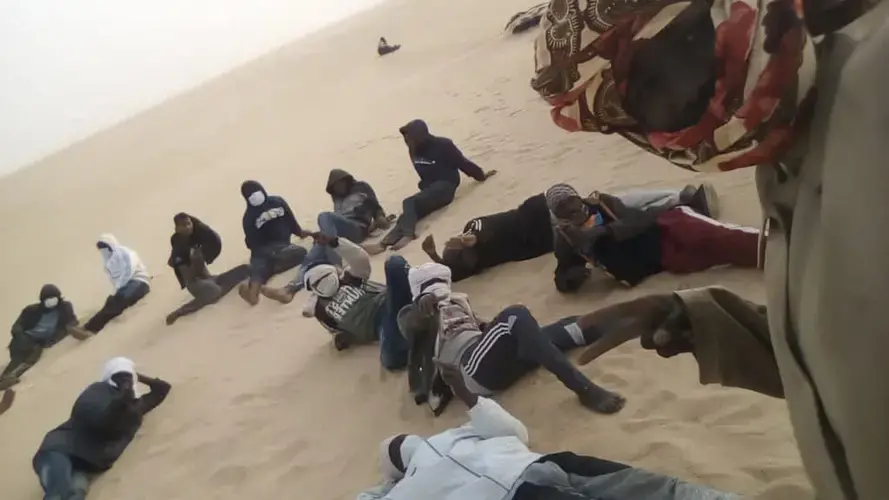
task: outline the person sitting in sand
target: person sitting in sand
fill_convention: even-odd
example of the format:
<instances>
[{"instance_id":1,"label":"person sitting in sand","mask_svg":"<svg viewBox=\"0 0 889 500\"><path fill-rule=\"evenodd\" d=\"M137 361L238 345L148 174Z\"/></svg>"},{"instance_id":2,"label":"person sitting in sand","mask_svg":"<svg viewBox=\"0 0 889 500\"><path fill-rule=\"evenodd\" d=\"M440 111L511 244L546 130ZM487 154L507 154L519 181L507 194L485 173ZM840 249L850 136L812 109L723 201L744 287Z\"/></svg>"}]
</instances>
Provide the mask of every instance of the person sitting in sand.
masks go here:
<instances>
[{"instance_id":1,"label":"person sitting in sand","mask_svg":"<svg viewBox=\"0 0 889 500\"><path fill-rule=\"evenodd\" d=\"M394 228L378 243L364 247L372 255L380 253L390 246L392 250L398 250L404 247L417 237L416 228L418 221L435 211L445 207L452 202L460 182L460 171L482 183L498 172L494 170L486 172L467 158L463 154L450 139L431 135L425 122L421 120L413 120L400 129L414 167L420 178L419 192L405 199L402 204L403 211Z\"/></svg>"},{"instance_id":2,"label":"person sitting in sand","mask_svg":"<svg viewBox=\"0 0 889 500\"><path fill-rule=\"evenodd\" d=\"M141 426L144 416L162 403L171 389L170 383L137 373L133 361L118 356L105 363L100 381L89 385L78 397L73 406L70 417L67 421L46 434L32 462L47 500L85 500L91 477L111 468L128 446ZM150 392L140 396L139 383L149 386Z\"/></svg>"},{"instance_id":3,"label":"person sitting in sand","mask_svg":"<svg viewBox=\"0 0 889 500\"><path fill-rule=\"evenodd\" d=\"M469 422L426 438L410 434L399 434L386 439L379 445L379 459L383 477L381 483L360 493L356 500L445 500L458 499L487 500L588 500L611 499L681 500L740 500L738 496L720 492L671 477L590 456L581 456L569 451L542 454L531 450L528 430L523 424L492 399L479 396L466 386L466 381L460 370L452 366L440 365L444 378L455 394L468 408Z\"/></svg>"},{"instance_id":4,"label":"person sitting in sand","mask_svg":"<svg viewBox=\"0 0 889 500\"><path fill-rule=\"evenodd\" d=\"M221 254L222 240L216 232L196 217L180 212L174 218L175 231L171 238L171 255L167 263L173 268L181 288L186 289L195 298L169 314L166 319L166 324L171 325L181 317L196 312L206 306L217 302L243 281L248 279L250 272L248 264L241 264L217 276L211 275L208 266Z\"/></svg>"},{"instance_id":5,"label":"person sitting in sand","mask_svg":"<svg viewBox=\"0 0 889 500\"><path fill-rule=\"evenodd\" d=\"M409 267L404 258L397 255L389 256L384 265L386 285L370 281L371 267L369 256L362 248L345 238L329 237L323 233L315 233L316 245L325 245L338 254L345 264L343 271L330 264L316 265L307 271L305 277L305 287L315 298L313 316L333 334L334 344L338 350L343 350L354 344L367 344L380 341L380 357L382 366L389 370L403 369L407 363L407 344L399 329L398 314L403 307L411 303L412 298L407 276ZM274 289L263 287L263 295L287 304L293 298L287 289Z\"/></svg>"},{"instance_id":6,"label":"person sitting in sand","mask_svg":"<svg viewBox=\"0 0 889 500\"><path fill-rule=\"evenodd\" d=\"M332 169L329 175L326 190L333 202L333 211L326 211L319 214L317 219L319 231L329 238L343 237L355 243L361 244L375 229L389 229L391 222L381 205L372 187L366 182L355 179L349 172L339 169ZM303 288L306 269L319 264L330 264L339 266L341 262L339 256L326 245L315 244L300 266L296 277L286 286L293 296Z\"/></svg>"},{"instance_id":7,"label":"person sitting in sand","mask_svg":"<svg viewBox=\"0 0 889 500\"><path fill-rule=\"evenodd\" d=\"M443 264L451 269L453 282L457 282L480 273L485 270L505 263L528 260L553 252L553 238L552 218L543 193L526 199L518 208L499 213L475 218L466 223L461 234L446 241L442 255L438 255L432 234L423 241L422 248L432 261ZM647 211L658 211L682 205L688 206L699 213L712 216L718 209L716 193L712 186L706 183L698 186L687 186L680 191L662 190L637 190L618 196L625 205Z\"/></svg>"},{"instance_id":8,"label":"person sitting in sand","mask_svg":"<svg viewBox=\"0 0 889 500\"><path fill-rule=\"evenodd\" d=\"M150 292L150 275L136 252L118 243L117 239L112 234L103 234L99 239L96 246L102 256L104 267L114 289L114 294L110 295L101 309L85 323L84 329L94 334L99 332L112 320L137 303Z\"/></svg>"},{"instance_id":9,"label":"person sitting in sand","mask_svg":"<svg viewBox=\"0 0 889 500\"><path fill-rule=\"evenodd\" d=\"M384 37L380 37L378 44L378 48L377 49L378 55L382 56L396 51L400 49L401 45L399 44L393 45L389 45L387 41Z\"/></svg>"},{"instance_id":10,"label":"person sitting in sand","mask_svg":"<svg viewBox=\"0 0 889 500\"><path fill-rule=\"evenodd\" d=\"M63 298L61 291L55 285L47 284L42 287L39 294L39 302L27 306L22 310L11 329L11 340L9 344L10 361L0 376L0 390L5 389L17 382L19 377L39 360L44 349L54 346L70 334L81 341L91 335L78 327L78 321L71 303Z\"/></svg>"},{"instance_id":11,"label":"person sitting in sand","mask_svg":"<svg viewBox=\"0 0 889 500\"><path fill-rule=\"evenodd\" d=\"M258 181L248 180L241 185L241 193L247 203L242 222L246 246L251 250L249 281L239 287L239 295L252 306L259 302L260 289L272 276L296 267L305 259L307 252L305 248L291 244L291 234L304 239L311 234L301 228L287 202L282 197L269 195L263 186Z\"/></svg>"},{"instance_id":12,"label":"person sitting in sand","mask_svg":"<svg viewBox=\"0 0 889 500\"><path fill-rule=\"evenodd\" d=\"M419 315L435 315L437 322L437 338L434 353L438 361L451 366L458 366L475 394L489 395L506 389L523 376L540 366L554 374L565 386L576 394L584 407L600 413L615 413L623 407L625 399L598 386L579 371L564 354L563 350L587 345L602 337L598 328L586 329L573 318L568 318L542 329L530 311L523 305L513 305L504 309L488 322L478 320L465 294L451 293L450 269L440 264L428 263L411 269L408 275L412 296Z\"/></svg>"},{"instance_id":13,"label":"person sitting in sand","mask_svg":"<svg viewBox=\"0 0 889 500\"><path fill-rule=\"evenodd\" d=\"M586 199L582 198L572 186L557 183L546 192L547 205L552 213L556 229L554 250L558 263L555 273L555 285L560 292L575 292L591 274L588 266L595 266L626 286L635 286L646 278L664 271L676 273L691 273L725 265L754 268L758 265L759 231L753 228L725 224L695 212L690 207L682 206L653 212L627 207L616 197L599 192Z\"/></svg>"}]
</instances>

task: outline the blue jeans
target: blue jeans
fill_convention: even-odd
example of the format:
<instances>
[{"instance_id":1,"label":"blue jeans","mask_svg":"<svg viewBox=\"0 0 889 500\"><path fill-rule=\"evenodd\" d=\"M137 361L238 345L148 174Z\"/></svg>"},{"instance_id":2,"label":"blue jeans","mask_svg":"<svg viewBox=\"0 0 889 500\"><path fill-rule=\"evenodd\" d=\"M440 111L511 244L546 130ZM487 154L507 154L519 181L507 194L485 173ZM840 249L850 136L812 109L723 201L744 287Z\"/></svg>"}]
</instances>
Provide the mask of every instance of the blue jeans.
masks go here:
<instances>
[{"instance_id":1,"label":"blue jeans","mask_svg":"<svg viewBox=\"0 0 889 500\"><path fill-rule=\"evenodd\" d=\"M360 243L366 238L366 231L365 227L353 220L332 212L323 212L318 215L317 221L320 232L328 236L345 238L355 243ZM306 271L315 265L324 264L341 265L341 258L330 246L314 244L306 258L300 266L296 277L287 285L287 289L294 293L304 288L304 276Z\"/></svg>"},{"instance_id":2,"label":"blue jeans","mask_svg":"<svg viewBox=\"0 0 889 500\"><path fill-rule=\"evenodd\" d=\"M250 282L264 284L275 275L279 274L295 267L303 262L306 256L306 250L302 247L288 243L281 243L269 245L252 251L249 264L250 270Z\"/></svg>"},{"instance_id":3,"label":"blue jeans","mask_svg":"<svg viewBox=\"0 0 889 500\"><path fill-rule=\"evenodd\" d=\"M380 334L380 360L384 368L391 370L397 370L404 369L407 365L408 359L409 345L399 328L397 319L399 311L405 306L412 302L412 296L408 279L409 264L401 255L392 255L385 261L386 300L378 320L378 330Z\"/></svg>"},{"instance_id":4,"label":"blue jeans","mask_svg":"<svg viewBox=\"0 0 889 500\"><path fill-rule=\"evenodd\" d=\"M44 500L85 500L91 476L86 472L75 468L68 456L60 452L46 451L38 454L34 461L34 468L44 492Z\"/></svg>"}]
</instances>

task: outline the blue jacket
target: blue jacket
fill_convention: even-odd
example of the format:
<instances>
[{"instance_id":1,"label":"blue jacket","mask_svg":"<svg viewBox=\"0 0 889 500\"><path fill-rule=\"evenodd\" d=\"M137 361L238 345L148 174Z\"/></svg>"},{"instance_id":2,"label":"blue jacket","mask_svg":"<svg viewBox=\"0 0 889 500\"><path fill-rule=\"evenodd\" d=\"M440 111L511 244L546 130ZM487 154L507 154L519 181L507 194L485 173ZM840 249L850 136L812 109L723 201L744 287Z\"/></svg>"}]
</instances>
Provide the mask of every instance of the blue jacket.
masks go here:
<instances>
[{"instance_id":1,"label":"blue jacket","mask_svg":"<svg viewBox=\"0 0 889 500\"><path fill-rule=\"evenodd\" d=\"M420 178L419 189L426 189L435 182L443 181L459 186L461 172L479 181L483 181L485 177L484 171L477 165L465 157L451 139L431 135L425 122L421 120L413 120L400 129L401 134L406 137L410 136L421 141L420 145L410 150L410 156L415 169Z\"/></svg>"}]
</instances>

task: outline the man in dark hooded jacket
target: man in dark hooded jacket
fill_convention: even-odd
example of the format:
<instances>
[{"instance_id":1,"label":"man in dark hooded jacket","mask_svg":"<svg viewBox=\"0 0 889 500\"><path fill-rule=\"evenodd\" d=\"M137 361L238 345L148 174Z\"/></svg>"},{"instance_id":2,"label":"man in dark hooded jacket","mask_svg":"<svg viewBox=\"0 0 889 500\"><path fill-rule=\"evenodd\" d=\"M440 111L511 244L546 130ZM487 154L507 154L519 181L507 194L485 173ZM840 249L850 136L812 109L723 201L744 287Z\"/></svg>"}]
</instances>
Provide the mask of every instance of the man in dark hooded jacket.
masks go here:
<instances>
[{"instance_id":1,"label":"man in dark hooded jacket","mask_svg":"<svg viewBox=\"0 0 889 500\"><path fill-rule=\"evenodd\" d=\"M10 361L0 376L0 388L5 388L17 382L18 377L38 361L44 349L52 346L64 339L69 333L73 333L77 338L82 339L90 335L77 327L78 321L71 303L63 299L61 292L55 285L47 284L42 287L39 297L40 301L24 308L12 327L12 338L9 344Z\"/></svg>"},{"instance_id":2,"label":"man in dark hooded jacket","mask_svg":"<svg viewBox=\"0 0 889 500\"><path fill-rule=\"evenodd\" d=\"M388 228L391 224L372 187L366 182L357 180L347 171L340 169L332 169L329 175L325 191L332 197L333 211L320 212L317 219L319 232L331 239L342 237L357 244L362 243L375 228ZM325 245L314 244L308 255L300 266L296 277L281 291L276 291L276 300L287 302L304 287L305 272L312 267L321 264L341 265L341 260L338 254Z\"/></svg>"},{"instance_id":3,"label":"man in dark hooded jacket","mask_svg":"<svg viewBox=\"0 0 889 500\"><path fill-rule=\"evenodd\" d=\"M241 264L217 276L211 275L208 267L221 253L221 238L215 231L196 217L182 212L174 217L175 231L171 238L171 255L167 263L173 268L181 288L185 288L195 298L166 316L166 324L170 325L183 316L194 313L206 306L216 302L226 295L240 283L249 277L251 268L246 264Z\"/></svg>"},{"instance_id":4,"label":"man in dark hooded jacket","mask_svg":"<svg viewBox=\"0 0 889 500\"><path fill-rule=\"evenodd\" d=\"M394 250L400 250L416 237L416 225L420 219L450 204L460 183L460 172L481 182L496 174L495 170L485 172L477 165L465 157L451 139L431 135L425 122L421 120L413 120L399 129L408 148L411 160L420 180L418 186L420 191L404 200L402 213L395 226L378 244L365 246L365 250L372 255L379 253L390 247Z\"/></svg>"},{"instance_id":5,"label":"man in dark hooded jacket","mask_svg":"<svg viewBox=\"0 0 889 500\"><path fill-rule=\"evenodd\" d=\"M256 181L248 180L241 185L241 193L247 203L243 219L246 246L251 250L249 283L240 286L239 295L252 306L258 303L261 286L274 275L296 267L303 261L307 253L305 248L291 244L291 234L303 238L311 234L301 228L286 201L278 196L269 195L261 184Z\"/></svg>"},{"instance_id":6,"label":"man in dark hooded jacket","mask_svg":"<svg viewBox=\"0 0 889 500\"><path fill-rule=\"evenodd\" d=\"M110 360L105 364L101 380L90 385L80 394L75 402L69 420L47 433L31 463L45 493L44 500L84 500L88 489L91 475L101 473L111 468L131 442L140 428L145 415L163 402L171 389L170 383L137 373L131 360L119 357ZM138 382L150 387L150 392L140 396L136 388Z\"/></svg>"}]
</instances>

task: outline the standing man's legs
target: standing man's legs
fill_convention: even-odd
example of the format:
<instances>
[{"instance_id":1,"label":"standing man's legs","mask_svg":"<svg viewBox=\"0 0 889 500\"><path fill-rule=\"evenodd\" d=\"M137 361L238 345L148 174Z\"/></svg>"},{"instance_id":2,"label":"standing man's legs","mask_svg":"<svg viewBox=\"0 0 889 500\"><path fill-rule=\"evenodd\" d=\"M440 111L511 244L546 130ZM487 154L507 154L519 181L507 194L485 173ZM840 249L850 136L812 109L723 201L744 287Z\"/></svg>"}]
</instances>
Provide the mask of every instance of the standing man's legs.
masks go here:
<instances>
[{"instance_id":1,"label":"standing man's legs","mask_svg":"<svg viewBox=\"0 0 889 500\"><path fill-rule=\"evenodd\" d=\"M392 255L385 261L386 299L380 323L380 353L381 365L390 370L397 370L405 368L408 362L409 344L399 328L398 315L402 308L412 302L412 296L408 279L409 264L401 255Z\"/></svg>"},{"instance_id":2,"label":"standing man's legs","mask_svg":"<svg viewBox=\"0 0 889 500\"><path fill-rule=\"evenodd\" d=\"M84 500L89 486L89 478L85 472L75 469L70 458L66 455L58 452L49 451L40 453L35 459L34 467L44 492L44 500Z\"/></svg>"}]
</instances>

